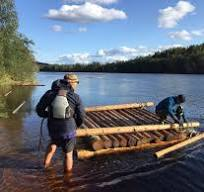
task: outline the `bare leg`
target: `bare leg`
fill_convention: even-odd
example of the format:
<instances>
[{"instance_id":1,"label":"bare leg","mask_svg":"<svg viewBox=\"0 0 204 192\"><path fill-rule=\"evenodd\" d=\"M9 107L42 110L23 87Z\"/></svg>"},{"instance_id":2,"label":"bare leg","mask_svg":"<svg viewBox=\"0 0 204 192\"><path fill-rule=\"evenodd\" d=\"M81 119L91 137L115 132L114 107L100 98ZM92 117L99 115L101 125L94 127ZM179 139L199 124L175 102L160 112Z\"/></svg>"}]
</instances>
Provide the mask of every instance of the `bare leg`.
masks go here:
<instances>
[{"instance_id":1,"label":"bare leg","mask_svg":"<svg viewBox=\"0 0 204 192\"><path fill-rule=\"evenodd\" d=\"M53 156L57 148L58 147L54 144L49 144L47 148L47 149L44 160L44 167L47 168L50 164Z\"/></svg>"},{"instance_id":2,"label":"bare leg","mask_svg":"<svg viewBox=\"0 0 204 192\"><path fill-rule=\"evenodd\" d=\"M72 171L73 163L73 151L70 152L66 153L65 154L64 166L64 170L67 174L68 173Z\"/></svg>"}]
</instances>

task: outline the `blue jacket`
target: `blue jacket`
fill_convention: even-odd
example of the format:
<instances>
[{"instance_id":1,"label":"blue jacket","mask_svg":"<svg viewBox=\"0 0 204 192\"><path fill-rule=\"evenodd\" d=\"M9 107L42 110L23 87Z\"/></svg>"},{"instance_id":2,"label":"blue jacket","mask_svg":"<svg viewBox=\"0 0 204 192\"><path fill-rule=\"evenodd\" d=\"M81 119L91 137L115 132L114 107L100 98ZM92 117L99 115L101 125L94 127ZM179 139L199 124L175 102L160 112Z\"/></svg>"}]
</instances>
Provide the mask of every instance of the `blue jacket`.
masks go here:
<instances>
[{"instance_id":1,"label":"blue jacket","mask_svg":"<svg viewBox=\"0 0 204 192\"><path fill-rule=\"evenodd\" d=\"M163 110L161 111L167 112L165 113L169 115L174 119L178 119L175 117L176 111L176 110L179 105L177 102L177 100L175 96L171 96L173 97L168 97L161 101L156 107L156 111Z\"/></svg>"},{"instance_id":2,"label":"blue jacket","mask_svg":"<svg viewBox=\"0 0 204 192\"><path fill-rule=\"evenodd\" d=\"M70 138L75 136L76 128L80 126L83 122L85 115L84 107L80 98L79 95L75 94L73 89L70 86L66 88L68 89L67 98L73 112L73 114L71 118L67 119L54 119L50 117L48 111L45 109L51 104L55 97L57 93L56 90L48 90L41 98L39 102L36 107L36 111L39 116L44 118L48 118L47 124L50 137L54 139L63 138Z\"/></svg>"}]
</instances>

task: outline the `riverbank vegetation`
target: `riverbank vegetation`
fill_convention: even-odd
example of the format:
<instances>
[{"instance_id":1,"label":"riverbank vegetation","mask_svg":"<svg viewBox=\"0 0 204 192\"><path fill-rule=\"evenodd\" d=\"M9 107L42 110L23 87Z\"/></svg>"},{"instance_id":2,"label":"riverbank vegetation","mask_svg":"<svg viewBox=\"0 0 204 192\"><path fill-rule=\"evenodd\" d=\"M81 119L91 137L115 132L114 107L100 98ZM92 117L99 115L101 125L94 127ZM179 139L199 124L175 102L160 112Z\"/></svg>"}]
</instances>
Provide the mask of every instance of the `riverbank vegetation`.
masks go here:
<instances>
[{"instance_id":1,"label":"riverbank vegetation","mask_svg":"<svg viewBox=\"0 0 204 192\"><path fill-rule=\"evenodd\" d=\"M32 51L31 50L31 45L34 43L31 41L22 34L17 31L18 27L18 20L14 2L13 0L5 0L0 3L0 84L10 83L14 83L17 81L34 81L34 73L37 69Z\"/></svg>"},{"instance_id":2,"label":"riverbank vegetation","mask_svg":"<svg viewBox=\"0 0 204 192\"><path fill-rule=\"evenodd\" d=\"M138 57L134 59L127 61L120 61L113 63L102 64L95 62L87 65L83 64L65 65L52 64L38 63L40 71L56 71L61 72L65 71L82 72L109 72L132 73L169 73L192 74L204 74L204 43L199 45L193 45L188 47L184 47L172 48L161 52L157 52L153 55L151 55L144 57Z\"/></svg>"}]
</instances>

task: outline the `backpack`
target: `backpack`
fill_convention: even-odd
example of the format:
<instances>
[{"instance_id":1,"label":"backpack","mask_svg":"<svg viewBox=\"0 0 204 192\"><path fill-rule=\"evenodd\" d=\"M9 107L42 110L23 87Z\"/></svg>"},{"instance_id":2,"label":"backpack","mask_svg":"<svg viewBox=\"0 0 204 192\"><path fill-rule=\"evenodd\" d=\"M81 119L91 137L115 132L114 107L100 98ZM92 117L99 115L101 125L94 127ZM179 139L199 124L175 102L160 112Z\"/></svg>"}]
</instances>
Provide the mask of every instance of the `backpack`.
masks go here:
<instances>
[{"instance_id":1,"label":"backpack","mask_svg":"<svg viewBox=\"0 0 204 192\"><path fill-rule=\"evenodd\" d=\"M67 98L67 93L68 91L63 89L59 89L57 92L57 93L55 97L51 103L50 106L50 116L51 118L62 119L67 119L71 117L71 108Z\"/></svg>"}]
</instances>

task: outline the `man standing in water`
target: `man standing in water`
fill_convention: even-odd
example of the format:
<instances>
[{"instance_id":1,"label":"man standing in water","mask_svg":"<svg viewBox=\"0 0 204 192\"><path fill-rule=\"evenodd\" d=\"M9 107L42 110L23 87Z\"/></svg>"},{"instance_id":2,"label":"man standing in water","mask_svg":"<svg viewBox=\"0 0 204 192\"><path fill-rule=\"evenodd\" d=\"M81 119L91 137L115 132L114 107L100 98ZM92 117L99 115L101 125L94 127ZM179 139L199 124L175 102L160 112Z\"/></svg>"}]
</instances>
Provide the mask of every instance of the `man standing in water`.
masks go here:
<instances>
[{"instance_id":1,"label":"man standing in water","mask_svg":"<svg viewBox=\"0 0 204 192\"><path fill-rule=\"evenodd\" d=\"M71 172L73 165L73 152L76 142L76 128L80 126L83 122L85 114L83 105L79 96L74 92L79 82L78 78L74 73L70 73L65 75L63 80L58 80L53 82L52 89L47 91L41 98L38 104L37 103L36 111L39 116L44 118L48 118L47 127L48 125L48 130L51 141L47 148L44 160L44 167L47 168L50 164L53 156L57 148L57 147L61 147L63 151L65 156L64 161L64 172Z\"/></svg>"},{"instance_id":2,"label":"man standing in water","mask_svg":"<svg viewBox=\"0 0 204 192\"><path fill-rule=\"evenodd\" d=\"M180 95L176 96L168 97L161 101L156 107L156 111L155 111L158 116L159 116L161 124L162 122L163 124L165 119L166 120L168 115L173 119L175 123L180 123L181 121L181 116L183 119L185 123L186 121L182 107L181 108L180 104L185 102L185 97L183 95Z\"/></svg>"}]
</instances>

